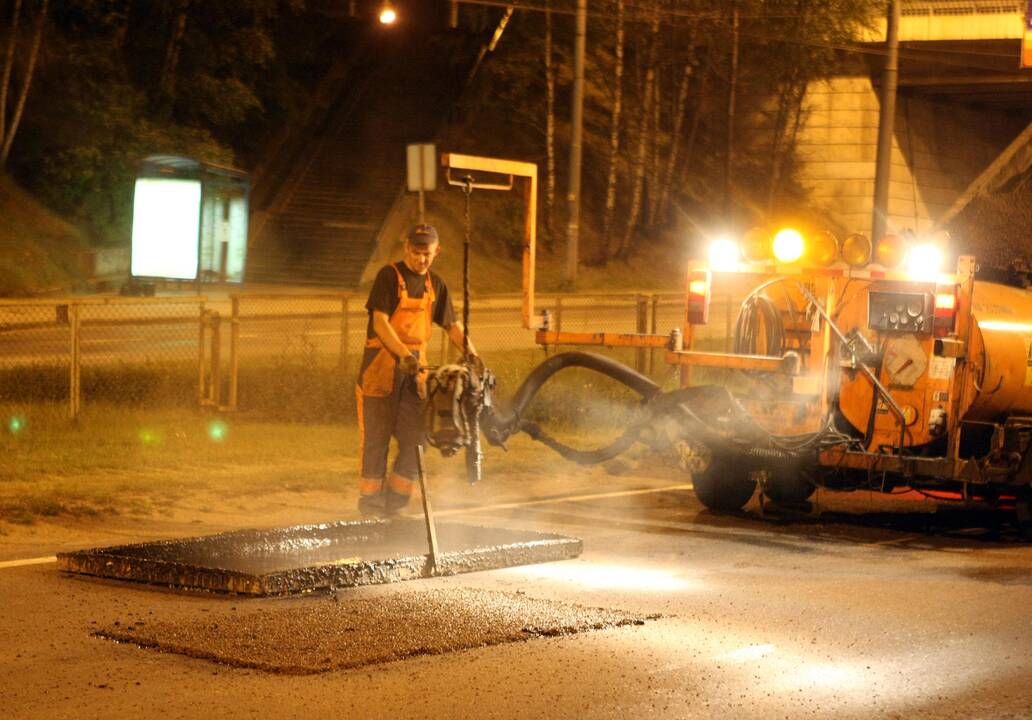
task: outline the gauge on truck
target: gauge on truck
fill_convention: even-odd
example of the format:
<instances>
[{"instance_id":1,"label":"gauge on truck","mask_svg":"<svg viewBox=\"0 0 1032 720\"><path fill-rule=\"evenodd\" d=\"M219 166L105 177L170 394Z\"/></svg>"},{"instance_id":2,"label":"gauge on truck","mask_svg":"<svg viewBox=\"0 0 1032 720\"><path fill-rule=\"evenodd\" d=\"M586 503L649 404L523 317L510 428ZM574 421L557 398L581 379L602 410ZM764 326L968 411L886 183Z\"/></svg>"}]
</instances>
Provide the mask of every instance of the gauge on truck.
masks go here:
<instances>
[{"instance_id":1,"label":"gauge on truck","mask_svg":"<svg viewBox=\"0 0 1032 720\"><path fill-rule=\"evenodd\" d=\"M872 329L883 332L896 331L921 334L932 332L933 297L931 293L879 292L871 291L869 295L869 325Z\"/></svg>"},{"instance_id":2,"label":"gauge on truck","mask_svg":"<svg viewBox=\"0 0 1032 720\"><path fill-rule=\"evenodd\" d=\"M921 344L914 335L904 335L888 340L885 347L884 364L890 382L893 386L910 387L923 375L928 365L928 356Z\"/></svg>"}]
</instances>

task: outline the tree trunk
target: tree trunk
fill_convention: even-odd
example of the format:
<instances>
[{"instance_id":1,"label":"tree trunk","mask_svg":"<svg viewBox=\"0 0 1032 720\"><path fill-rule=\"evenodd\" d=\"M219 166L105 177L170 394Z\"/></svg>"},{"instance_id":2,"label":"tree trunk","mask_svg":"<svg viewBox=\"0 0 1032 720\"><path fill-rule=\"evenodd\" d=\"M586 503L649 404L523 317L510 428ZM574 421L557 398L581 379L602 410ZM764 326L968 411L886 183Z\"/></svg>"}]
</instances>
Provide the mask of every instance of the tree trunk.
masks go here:
<instances>
[{"instance_id":1,"label":"tree trunk","mask_svg":"<svg viewBox=\"0 0 1032 720\"><path fill-rule=\"evenodd\" d=\"M4 63L0 80L0 145L6 136L7 99L13 65L15 47L17 40L18 28L21 12L22 0L14 0L11 28L6 49Z\"/></svg>"},{"instance_id":2,"label":"tree trunk","mask_svg":"<svg viewBox=\"0 0 1032 720\"><path fill-rule=\"evenodd\" d=\"M673 183L674 173L680 148L684 116L687 103L688 92L693 71L692 60L685 62L674 109L674 113L671 146L667 159L658 205L658 213L660 218L665 216Z\"/></svg>"},{"instance_id":3,"label":"tree trunk","mask_svg":"<svg viewBox=\"0 0 1032 720\"><path fill-rule=\"evenodd\" d=\"M626 257L630 249L641 210L642 193L646 168L647 134L646 130L651 112L650 103L653 97L653 85L655 81L655 57L659 26L658 3L654 0L652 7L652 17L650 31L650 40L641 109L638 126L639 134L634 171L634 182L631 198L631 204L626 229L616 256Z\"/></svg>"},{"instance_id":4,"label":"tree trunk","mask_svg":"<svg viewBox=\"0 0 1032 720\"><path fill-rule=\"evenodd\" d=\"M650 228L655 226L658 206L661 165L660 153L661 147L661 104L662 100L661 87L661 76L657 71L653 85L652 114L649 136L649 141L652 153L649 181L647 188L648 211L647 216L647 224Z\"/></svg>"},{"instance_id":5,"label":"tree trunk","mask_svg":"<svg viewBox=\"0 0 1032 720\"><path fill-rule=\"evenodd\" d=\"M624 0L616 0L617 8L617 21L615 43L614 78L614 95L611 119L608 174L605 207L603 219L603 234L601 258L603 262L610 260L613 230L612 226L616 203L617 173L619 161L620 139L620 126L622 107L622 79L624 71L624 18L625 4Z\"/></svg>"},{"instance_id":6,"label":"tree trunk","mask_svg":"<svg viewBox=\"0 0 1032 720\"><path fill-rule=\"evenodd\" d=\"M181 44L185 29L190 0L179 0L171 34L167 43L165 57L159 81L159 85L164 95L170 98L174 95L176 82L176 74Z\"/></svg>"},{"instance_id":7,"label":"tree trunk","mask_svg":"<svg viewBox=\"0 0 1032 720\"><path fill-rule=\"evenodd\" d=\"M34 31L30 53L24 75L16 107L0 149L0 168L5 167L15 135L19 125L32 81L41 43L48 10L49 0L42 0Z\"/></svg>"},{"instance_id":8,"label":"tree trunk","mask_svg":"<svg viewBox=\"0 0 1032 720\"><path fill-rule=\"evenodd\" d=\"M706 111L707 90L713 70L713 55L708 55L703 71L699 80L699 87L695 95L698 99L692 117L679 168L675 170L679 187L687 184L688 180L687 173L690 168L701 120Z\"/></svg>"},{"instance_id":9,"label":"tree trunk","mask_svg":"<svg viewBox=\"0 0 1032 720\"><path fill-rule=\"evenodd\" d=\"M733 199L733 175L735 140L734 136L736 92L738 69L739 39L739 11L737 5L733 5L730 21L731 41L726 118L726 137L723 204L725 217L730 221Z\"/></svg>"},{"instance_id":10,"label":"tree trunk","mask_svg":"<svg viewBox=\"0 0 1032 720\"><path fill-rule=\"evenodd\" d=\"M798 91L801 80L798 66L794 65L785 69L777 84L778 88L778 104L772 130L770 157L770 171L767 202L767 212L771 214L775 211L779 194L784 160L790 149L785 147L790 119L794 112L798 119L799 111L796 106L802 101ZM806 11L805 0L797 0L795 19L789 32L789 36L798 36L801 32L802 20ZM794 127L791 135L795 135Z\"/></svg>"},{"instance_id":11,"label":"tree trunk","mask_svg":"<svg viewBox=\"0 0 1032 720\"><path fill-rule=\"evenodd\" d=\"M554 243L556 178L555 167L555 77L552 42L553 38L551 0L546 0L545 11L545 42L544 55L546 90L546 177L545 200L545 221L548 232L547 236L549 245Z\"/></svg>"},{"instance_id":12,"label":"tree trunk","mask_svg":"<svg viewBox=\"0 0 1032 720\"><path fill-rule=\"evenodd\" d=\"M803 117L803 103L806 93L806 83L798 80L792 94L790 106L786 115L790 116L790 130L789 126L789 117L785 121L785 130L787 137L779 143L779 153L774 160L768 198L768 212L772 213L777 210L782 178L784 173L784 164L787 159L795 150L798 133Z\"/></svg>"}]
</instances>

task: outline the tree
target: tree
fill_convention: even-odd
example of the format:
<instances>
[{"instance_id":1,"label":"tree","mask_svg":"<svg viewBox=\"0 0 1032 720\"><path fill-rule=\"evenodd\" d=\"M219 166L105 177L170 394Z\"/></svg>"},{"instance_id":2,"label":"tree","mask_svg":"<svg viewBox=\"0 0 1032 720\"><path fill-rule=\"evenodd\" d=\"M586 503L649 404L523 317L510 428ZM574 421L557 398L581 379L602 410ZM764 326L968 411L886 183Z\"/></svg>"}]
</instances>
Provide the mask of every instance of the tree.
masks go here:
<instances>
[{"instance_id":1,"label":"tree","mask_svg":"<svg viewBox=\"0 0 1032 720\"><path fill-rule=\"evenodd\" d=\"M2 77L0 81L0 170L6 166L14 138L18 130L32 83L46 22L49 0L41 0L35 23L30 47L23 72L20 79L20 90L9 122L6 121L7 111L7 98L14 65L15 52L18 38L17 28L22 8L22 0L15 0L11 29L9 33Z\"/></svg>"},{"instance_id":2,"label":"tree","mask_svg":"<svg viewBox=\"0 0 1032 720\"><path fill-rule=\"evenodd\" d=\"M610 125L607 180L606 184L605 207L603 218L600 258L604 263L609 258L611 251L613 228L613 220L616 204L617 174L619 161L620 141L620 127L623 98L624 46L625 0L616 0L616 10L617 14L614 44L613 85L613 96Z\"/></svg>"},{"instance_id":3,"label":"tree","mask_svg":"<svg viewBox=\"0 0 1032 720\"><path fill-rule=\"evenodd\" d=\"M553 31L551 0L546 0L545 11L545 39L544 56L546 95L546 166L545 217L549 240L554 236L555 220L554 214L555 208L556 175L555 168L555 72L553 62L553 50L552 45Z\"/></svg>"},{"instance_id":4,"label":"tree","mask_svg":"<svg viewBox=\"0 0 1032 720\"><path fill-rule=\"evenodd\" d=\"M615 256L624 257L629 254L633 239L636 231L642 204L642 195L646 170L646 153L648 146L651 104L655 101L654 88L656 73L656 57L659 35L659 13L658 0L653 0L644 83L638 125L639 134L634 166L634 181L631 197L631 204L624 232Z\"/></svg>"}]
</instances>

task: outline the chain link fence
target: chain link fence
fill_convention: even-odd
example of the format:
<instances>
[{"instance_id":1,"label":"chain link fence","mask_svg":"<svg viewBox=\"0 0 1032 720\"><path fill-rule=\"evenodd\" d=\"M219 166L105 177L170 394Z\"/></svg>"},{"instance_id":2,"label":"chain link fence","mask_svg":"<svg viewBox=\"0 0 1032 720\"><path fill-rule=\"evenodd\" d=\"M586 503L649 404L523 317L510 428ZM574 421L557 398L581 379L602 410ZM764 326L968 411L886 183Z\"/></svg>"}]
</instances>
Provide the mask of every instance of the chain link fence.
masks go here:
<instances>
[{"instance_id":1,"label":"chain link fence","mask_svg":"<svg viewBox=\"0 0 1032 720\"><path fill-rule=\"evenodd\" d=\"M207 378L203 374L205 297L182 298L107 298L0 301L0 404L12 408L29 405L65 405L70 416L78 417L84 403L146 406L155 404L184 407L196 406Z\"/></svg>"},{"instance_id":2,"label":"chain link fence","mask_svg":"<svg viewBox=\"0 0 1032 720\"><path fill-rule=\"evenodd\" d=\"M354 417L355 385L365 342L368 318L362 296L344 293L240 294L216 301L204 297L110 298L0 301L0 404L12 408L30 403L64 407L73 418L91 404L143 407L200 407L286 421L341 421ZM534 332L522 328L520 296L474 297L470 320L470 337L481 357L499 379L498 396L509 397L530 370L552 353L573 349L602 353L666 383L677 371L664 363L664 349L537 346ZM645 333L667 335L675 328L684 328L684 297L681 293L538 295L536 311L549 310L552 330L576 332ZM697 327L694 338L697 349L727 350L737 305L737 292L715 286L709 324ZM427 365L438 365L456 360L460 354L436 326L428 348Z\"/></svg>"}]
</instances>

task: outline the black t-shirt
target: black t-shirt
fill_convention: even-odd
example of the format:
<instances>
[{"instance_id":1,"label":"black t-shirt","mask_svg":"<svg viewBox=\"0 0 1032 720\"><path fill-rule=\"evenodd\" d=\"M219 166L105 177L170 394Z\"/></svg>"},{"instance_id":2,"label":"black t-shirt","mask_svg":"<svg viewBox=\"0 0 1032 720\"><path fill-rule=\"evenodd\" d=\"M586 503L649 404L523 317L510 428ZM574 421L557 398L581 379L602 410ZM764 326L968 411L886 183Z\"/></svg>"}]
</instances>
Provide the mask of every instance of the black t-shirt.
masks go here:
<instances>
[{"instance_id":1,"label":"black t-shirt","mask_svg":"<svg viewBox=\"0 0 1032 720\"><path fill-rule=\"evenodd\" d=\"M369 313L369 320L367 326L367 338L376 337L372 324L372 311L382 311L389 317L393 314L399 303L398 278L394 268L398 267L404 280L408 297L415 299L422 298L425 292L425 277L410 270L404 261L382 267L375 279L365 306ZM450 293L443 279L433 272L429 271L435 298L432 310L432 322L447 329L455 322L455 313Z\"/></svg>"}]
</instances>

